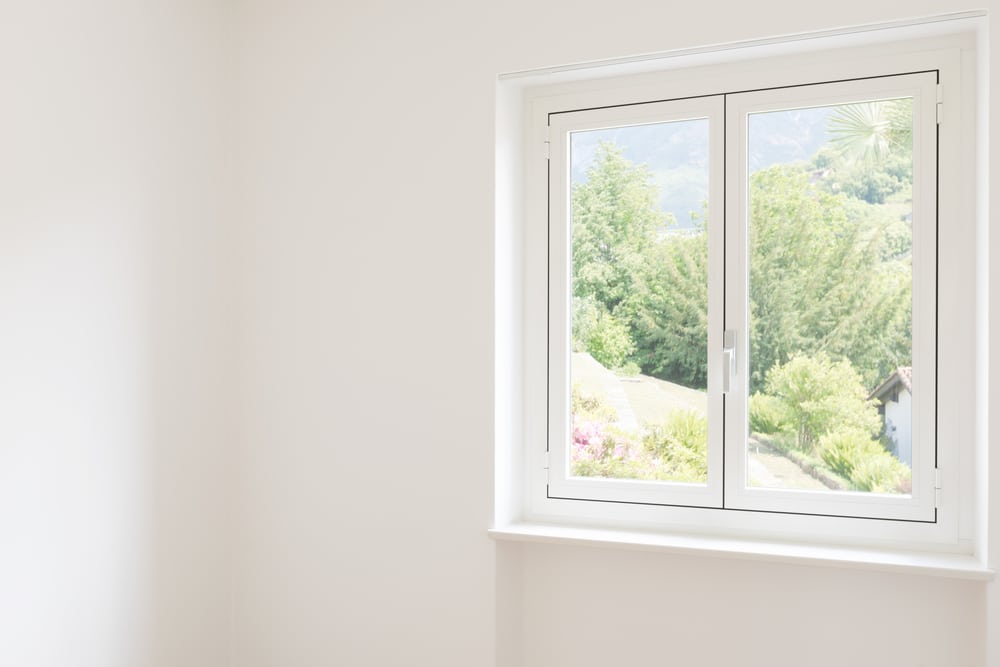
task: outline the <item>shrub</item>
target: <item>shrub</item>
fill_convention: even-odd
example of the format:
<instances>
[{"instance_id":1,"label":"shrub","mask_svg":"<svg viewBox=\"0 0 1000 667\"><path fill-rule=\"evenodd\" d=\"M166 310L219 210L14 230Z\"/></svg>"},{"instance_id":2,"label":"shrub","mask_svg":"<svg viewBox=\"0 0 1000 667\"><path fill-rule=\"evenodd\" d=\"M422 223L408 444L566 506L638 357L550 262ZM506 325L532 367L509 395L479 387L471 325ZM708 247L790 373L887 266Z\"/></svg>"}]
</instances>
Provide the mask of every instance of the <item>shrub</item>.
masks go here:
<instances>
[{"instance_id":1,"label":"shrub","mask_svg":"<svg viewBox=\"0 0 1000 667\"><path fill-rule=\"evenodd\" d=\"M634 361L627 361L619 368L615 369L618 374L623 376L632 377L638 376L641 372L641 368Z\"/></svg>"},{"instance_id":2,"label":"shrub","mask_svg":"<svg viewBox=\"0 0 1000 667\"><path fill-rule=\"evenodd\" d=\"M884 453L884 449L866 433L856 430L844 430L824 435L820 440L820 455L823 461L830 469L844 477L850 479L854 469L862 460L880 453Z\"/></svg>"},{"instance_id":3,"label":"shrub","mask_svg":"<svg viewBox=\"0 0 1000 667\"><path fill-rule=\"evenodd\" d=\"M617 412L596 395L584 393L578 385L574 385L571 392L573 424L573 438L571 454L572 474L579 476L618 478L641 478L635 469L634 461L641 455L642 447L631 435L616 427Z\"/></svg>"},{"instance_id":4,"label":"shrub","mask_svg":"<svg viewBox=\"0 0 1000 667\"><path fill-rule=\"evenodd\" d=\"M692 410L672 410L663 425L649 425L643 439L643 445L651 456L656 474L655 479L667 479L675 481L703 482L707 481L707 417Z\"/></svg>"},{"instance_id":5,"label":"shrub","mask_svg":"<svg viewBox=\"0 0 1000 667\"><path fill-rule=\"evenodd\" d=\"M596 395L585 393L579 385L573 384L571 392L571 407L574 424L590 421L608 423L617 421L617 414L615 410L604 402L602 398Z\"/></svg>"},{"instance_id":6,"label":"shrub","mask_svg":"<svg viewBox=\"0 0 1000 667\"><path fill-rule=\"evenodd\" d=\"M835 430L859 431L871 435L878 434L882 425L873 401L867 399L867 392L858 374L847 359L834 363L824 353L812 357L801 355L792 357L785 365L778 363L766 373L766 393L780 400L787 410L791 427L796 433L798 447L804 451L811 451L820 437Z\"/></svg>"},{"instance_id":7,"label":"shrub","mask_svg":"<svg viewBox=\"0 0 1000 667\"><path fill-rule=\"evenodd\" d=\"M778 398L764 394L753 394L749 400L749 420L751 432L766 434L772 434L793 431L789 412L783 402Z\"/></svg>"},{"instance_id":8,"label":"shrub","mask_svg":"<svg viewBox=\"0 0 1000 667\"><path fill-rule=\"evenodd\" d=\"M707 418L695 412L678 410L671 412L664 424L648 426L642 435L625 431L614 425L595 420L574 419L572 460L572 472L574 476L704 483L707 479Z\"/></svg>"},{"instance_id":9,"label":"shrub","mask_svg":"<svg viewBox=\"0 0 1000 667\"><path fill-rule=\"evenodd\" d=\"M883 450L880 454L868 457L858 462L854 469L851 477L852 485L858 490L879 493L908 493L911 485L911 472L909 468L887 452Z\"/></svg>"},{"instance_id":10,"label":"shrub","mask_svg":"<svg viewBox=\"0 0 1000 667\"><path fill-rule=\"evenodd\" d=\"M580 423L574 424L572 459L574 463L604 465L635 458L638 445L630 440L627 434L599 422L587 421Z\"/></svg>"},{"instance_id":11,"label":"shrub","mask_svg":"<svg viewBox=\"0 0 1000 667\"><path fill-rule=\"evenodd\" d=\"M598 317L596 323L590 331L586 342L587 350L595 360L607 368L617 368L622 366L628 358L635 350L635 345L631 337L627 326L608 313L601 313Z\"/></svg>"},{"instance_id":12,"label":"shrub","mask_svg":"<svg viewBox=\"0 0 1000 667\"><path fill-rule=\"evenodd\" d=\"M899 461L868 435L860 430L844 430L824 435L820 441L820 455L825 464L842 476L850 480L852 488L856 490L882 493L907 492L911 473L908 467Z\"/></svg>"}]
</instances>

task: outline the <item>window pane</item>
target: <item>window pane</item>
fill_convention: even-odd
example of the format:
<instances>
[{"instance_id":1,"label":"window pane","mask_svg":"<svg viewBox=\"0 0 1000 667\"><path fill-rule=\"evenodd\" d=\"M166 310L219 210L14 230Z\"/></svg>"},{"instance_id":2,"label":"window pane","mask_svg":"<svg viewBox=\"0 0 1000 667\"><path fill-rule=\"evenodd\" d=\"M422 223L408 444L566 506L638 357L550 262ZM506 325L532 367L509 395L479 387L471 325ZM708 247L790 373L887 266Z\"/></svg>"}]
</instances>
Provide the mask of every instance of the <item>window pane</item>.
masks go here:
<instances>
[{"instance_id":1,"label":"window pane","mask_svg":"<svg viewBox=\"0 0 1000 667\"><path fill-rule=\"evenodd\" d=\"M571 230L572 242L571 332L572 437L569 475L573 476L707 484L707 229L709 120L695 119L570 133Z\"/></svg>"},{"instance_id":2,"label":"window pane","mask_svg":"<svg viewBox=\"0 0 1000 667\"><path fill-rule=\"evenodd\" d=\"M912 99L906 98L749 114L748 124L750 315L748 485L757 487L909 494L911 481L912 299Z\"/></svg>"}]
</instances>

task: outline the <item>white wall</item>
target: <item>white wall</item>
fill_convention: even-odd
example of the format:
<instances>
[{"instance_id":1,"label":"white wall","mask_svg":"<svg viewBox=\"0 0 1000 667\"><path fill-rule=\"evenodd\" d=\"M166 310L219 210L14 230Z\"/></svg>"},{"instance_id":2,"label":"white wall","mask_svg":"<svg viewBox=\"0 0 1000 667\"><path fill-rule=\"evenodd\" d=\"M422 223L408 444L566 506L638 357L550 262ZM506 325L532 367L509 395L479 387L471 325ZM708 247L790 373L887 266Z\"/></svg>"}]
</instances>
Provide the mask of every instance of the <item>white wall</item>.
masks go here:
<instances>
[{"instance_id":1,"label":"white wall","mask_svg":"<svg viewBox=\"0 0 1000 667\"><path fill-rule=\"evenodd\" d=\"M494 547L484 532L492 517L491 391L492 158L493 77L461 66L461 50L441 28L443 21L474 21L475 10L458 7L453 12L402 2L390 9L375 3L250 3L244 16L241 95L243 180L240 195L246 229L243 439L236 663L241 666L398 665L472 666L492 663ZM462 108L446 109L441 102L462 98Z\"/></svg>"},{"instance_id":2,"label":"white wall","mask_svg":"<svg viewBox=\"0 0 1000 667\"><path fill-rule=\"evenodd\" d=\"M809 667L904 665L982 665L984 598L981 584L879 573L690 557L663 557L657 554L540 545L509 556L523 559L523 652L522 667L670 664L718 666L735 665Z\"/></svg>"},{"instance_id":3,"label":"white wall","mask_svg":"<svg viewBox=\"0 0 1000 667\"><path fill-rule=\"evenodd\" d=\"M495 77L498 72L966 9L955 0L727 3L599 2L595 0L456 2L171 1L155 2L41 0L0 5L0 664L27 667L392 665L546 667L662 663L669 654L689 664L808 665L840 664L983 665L987 639L1000 665L1000 588L951 580L582 548L490 543L484 532L492 517L493 176ZM773 650L768 633L780 625L784 642ZM912 638L888 646L884 636Z\"/></svg>"},{"instance_id":4,"label":"white wall","mask_svg":"<svg viewBox=\"0 0 1000 667\"><path fill-rule=\"evenodd\" d=\"M227 524L232 362L225 357L231 336L228 229L225 223L223 118L228 61L227 21L217 2L40 1L0 3L0 664L22 667L216 667L227 663L229 602Z\"/></svg>"},{"instance_id":5,"label":"white wall","mask_svg":"<svg viewBox=\"0 0 1000 667\"><path fill-rule=\"evenodd\" d=\"M977 666L985 663L987 587L943 579L567 547L490 544L483 533L491 518L492 311L494 83L499 72L969 9L956 0L853 0L821 4L774 0L720 3L572 0L485 2L278 2L246 1L241 23L241 200L246 228L243 280L243 441L236 636L237 665L481 665L571 667L617 664L725 664L767 665L890 664Z\"/></svg>"}]
</instances>

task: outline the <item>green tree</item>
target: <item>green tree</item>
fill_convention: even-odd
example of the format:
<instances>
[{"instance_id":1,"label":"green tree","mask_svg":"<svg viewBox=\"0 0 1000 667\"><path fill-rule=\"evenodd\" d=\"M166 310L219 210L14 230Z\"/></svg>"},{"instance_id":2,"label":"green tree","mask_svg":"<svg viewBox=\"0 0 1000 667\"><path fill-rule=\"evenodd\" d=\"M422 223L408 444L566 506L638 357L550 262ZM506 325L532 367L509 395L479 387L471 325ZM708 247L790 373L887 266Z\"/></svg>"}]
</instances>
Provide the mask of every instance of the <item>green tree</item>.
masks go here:
<instances>
[{"instance_id":1,"label":"green tree","mask_svg":"<svg viewBox=\"0 0 1000 667\"><path fill-rule=\"evenodd\" d=\"M874 207L841 194L828 193L809 180L809 174L797 167L775 166L756 172L751 179L750 206L750 258L751 388L758 390L768 369L798 354L824 353L834 358L849 359L862 373L865 384L872 385L896 366L908 364L910 357L910 293L909 256L886 263L886 244L899 242L889 235L893 220L875 214Z\"/></svg>"},{"instance_id":2,"label":"green tree","mask_svg":"<svg viewBox=\"0 0 1000 667\"><path fill-rule=\"evenodd\" d=\"M642 279L622 306L632 324L637 348L636 356L645 373L687 386L704 389L707 385L707 306L708 246L704 226L700 225L689 233L666 234L649 254L650 262Z\"/></svg>"},{"instance_id":3,"label":"green tree","mask_svg":"<svg viewBox=\"0 0 1000 667\"><path fill-rule=\"evenodd\" d=\"M750 185L750 270L751 390L760 391L767 370L797 354L826 354L833 359L849 359L867 386L872 386L897 366L909 364L911 323L910 227L893 206L872 204L858 197L859 188L833 187L831 180L851 173L841 158L829 151L817 155L812 165L775 166L753 173ZM636 362L645 373L694 388L706 387L708 252L704 222L690 231L673 229L673 219L658 208L658 193L647 166L630 164L616 145L601 144L585 181L574 186L572 196L573 299L573 337L575 349L588 351L605 365L618 366L620 362ZM825 164L826 177L815 177L818 164ZM884 196L906 196L905 188ZM890 159L883 169L895 169Z\"/></svg>"},{"instance_id":4,"label":"green tree","mask_svg":"<svg viewBox=\"0 0 1000 667\"><path fill-rule=\"evenodd\" d=\"M572 213L574 348L586 350L605 366L616 368L628 361L636 362L644 372L692 386L704 387L707 351L705 311L707 298L705 278L707 255L703 230L690 237L670 233L675 220L658 208L659 195L647 166L629 163L618 146L602 142L585 181L573 187Z\"/></svg>"},{"instance_id":5,"label":"green tree","mask_svg":"<svg viewBox=\"0 0 1000 667\"><path fill-rule=\"evenodd\" d=\"M820 187L831 193L841 193L853 198L872 204L880 205L895 200L909 200L912 192L912 157L909 151L893 153L880 163L876 164L847 160L834 153L833 149L824 149L813 158L813 166L824 176L819 182Z\"/></svg>"},{"instance_id":6,"label":"green tree","mask_svg":"<svg viewBox=\"0 0 1000 667\"><path fill-rule=\"evenodd\" d=\"M635 349L635 345L626 326L609 313L601 312L597 317L596 325L591 329L586 340L587 349L594 359L607 368L617 369L623 366Z\"/></svg>"},{"instance_id":7,"label":"green tree","mask_svg":"<svg viewBox=\"0 0 1000 667\"><path fill-rule=\"evenodd\" d=\"M575 185L572 194L573 297L582 299L591 298L612 315L634 289L647 271L651 254L657 240L657 234L672 222L672 218L660 211L657 202L658 193L646 165L634 165L625 158L620 147L603 141L598 147L593 167L588 170L586 181Z\"/></svg>"},{"instance_id":8,"label":"green tree","mask_svg":"<svg viewBox=\"0 0 1000 667\"><path fill-rule=\"evenodd\" d=\"M765 386L765 393L781 402L789 424L794 428L797 446L804 451L811 451L821 437L836 431L854 431L873 437L879 433L882 427L875 403L867 398L867 392L860 376L846 359L834 363L824 353L813 356L794 356L787 363L777 364L768 371Z\"/></svg>"}]
</instances>

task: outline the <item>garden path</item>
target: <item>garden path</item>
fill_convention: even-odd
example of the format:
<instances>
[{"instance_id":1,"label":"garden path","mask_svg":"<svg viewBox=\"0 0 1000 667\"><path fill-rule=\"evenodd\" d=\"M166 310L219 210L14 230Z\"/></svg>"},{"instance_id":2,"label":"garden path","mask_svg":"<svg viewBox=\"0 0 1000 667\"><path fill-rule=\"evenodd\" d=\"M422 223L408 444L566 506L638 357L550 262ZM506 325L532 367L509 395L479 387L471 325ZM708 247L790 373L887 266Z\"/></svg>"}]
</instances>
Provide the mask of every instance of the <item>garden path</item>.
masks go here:
<instances>
[{"instance_id":1,"label":"garden path","mask_svg":"<svg viewBox=\"0 0 1000 667\"><path fill-rule=\"evenodd\" d=\"M802 469L798 464L774 450L756 446L752 440L750 444L749 469L751 485L772 488L806 490L830 491L825 485Z\"/></svg>"},{"instance_id":2,"label":"garden path","mask_svg":"<svg viewBox=\"0 0 1000 667\"><path fill-rule=\"evenodd\" d=\"M617 422L620 427L630 430L637 430L640 425L624 387L618 376L600 364L589 354L584 352L572 354L572 382L579 385L586 393L599 396L617 412Z\"/></svg>"}]
</instances>

